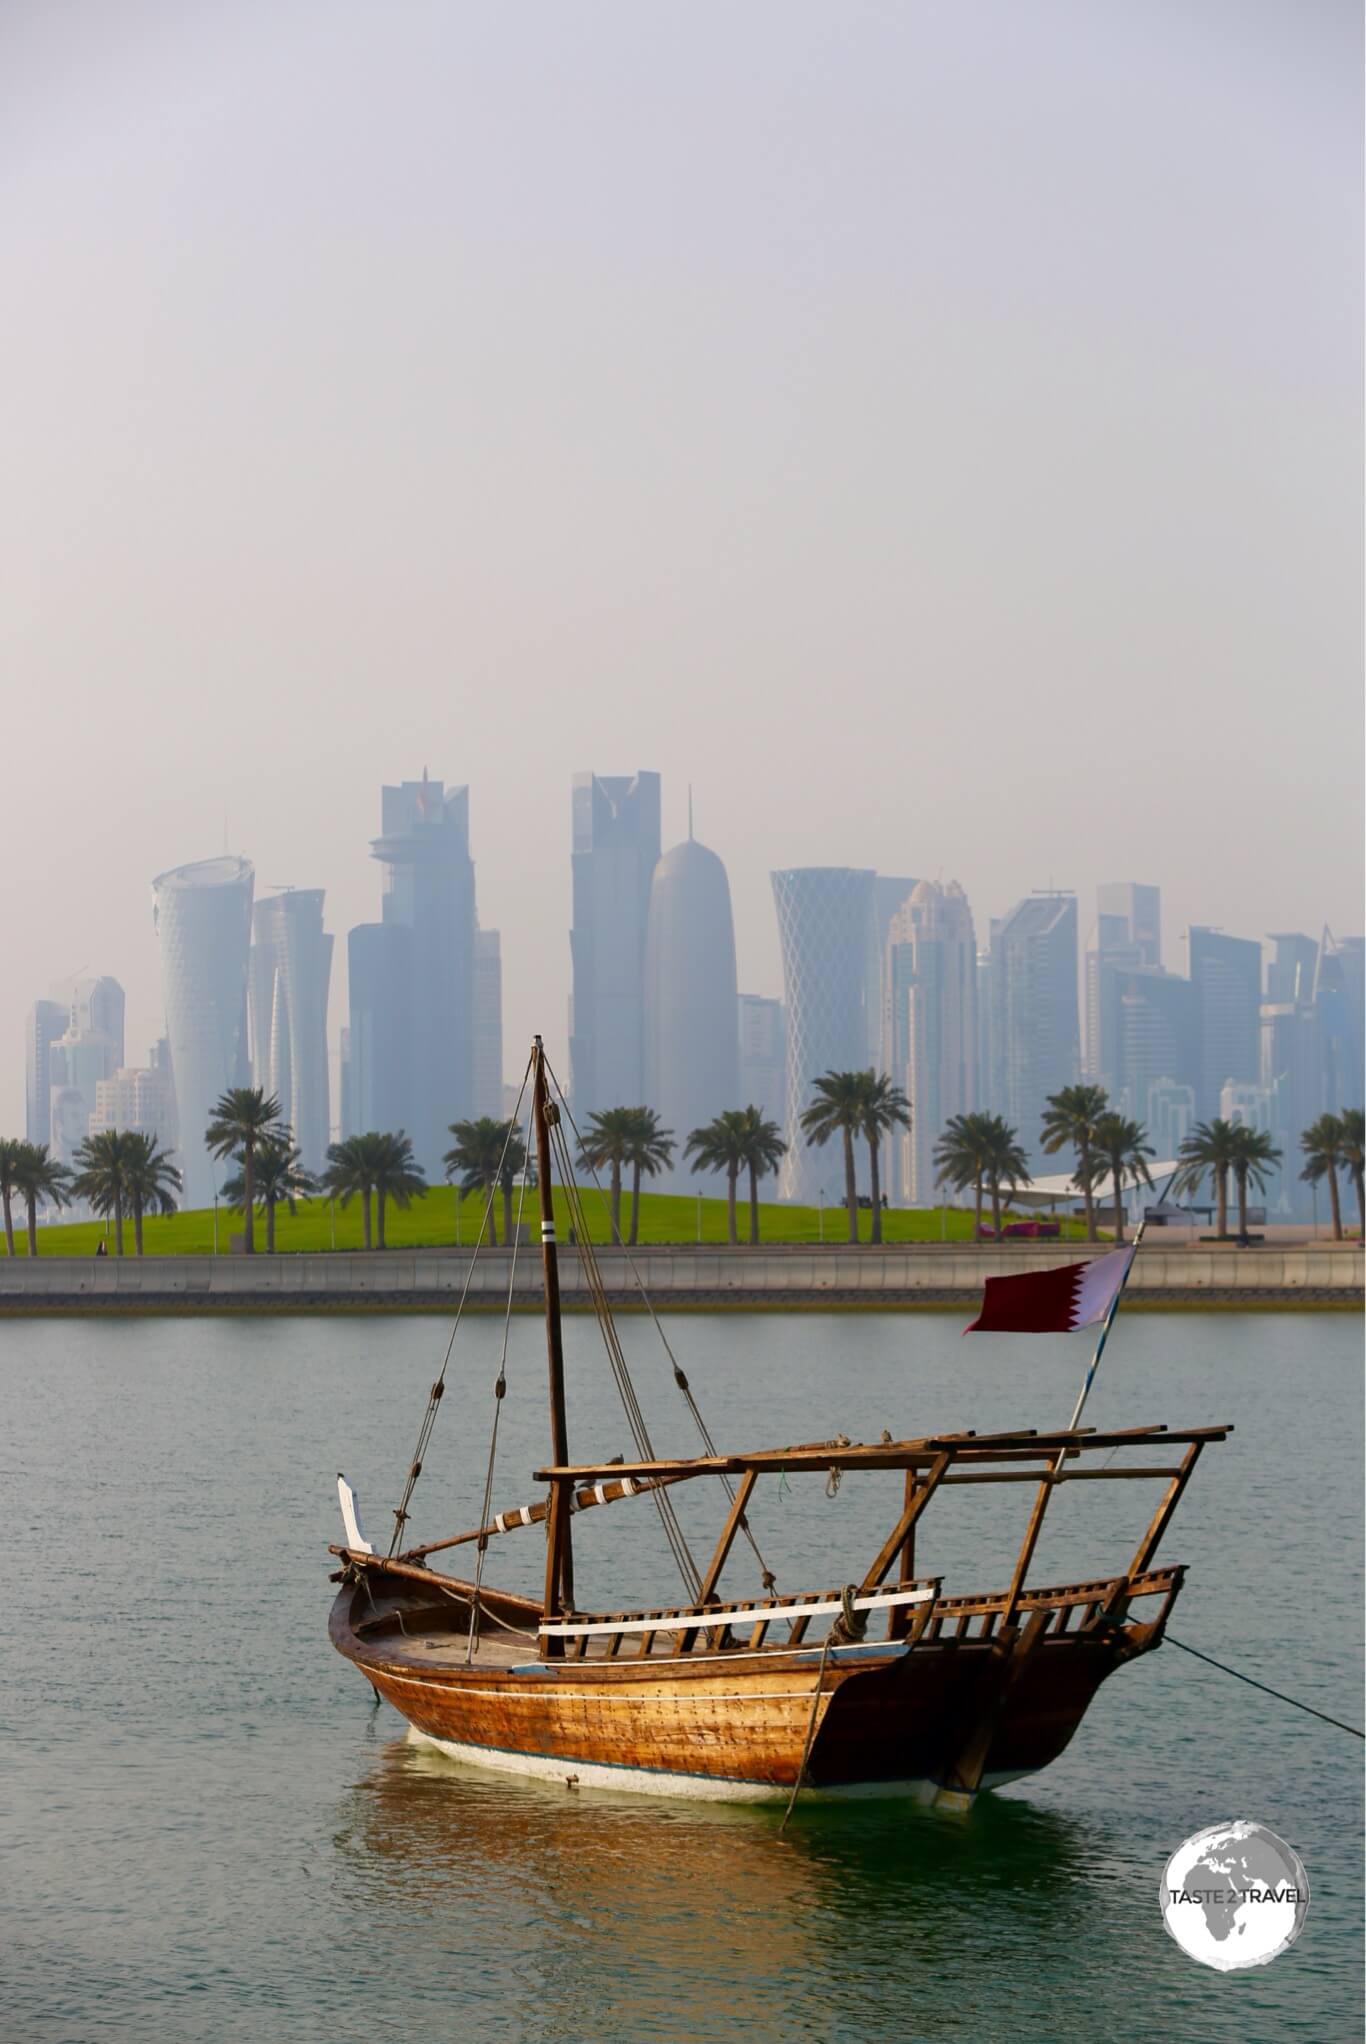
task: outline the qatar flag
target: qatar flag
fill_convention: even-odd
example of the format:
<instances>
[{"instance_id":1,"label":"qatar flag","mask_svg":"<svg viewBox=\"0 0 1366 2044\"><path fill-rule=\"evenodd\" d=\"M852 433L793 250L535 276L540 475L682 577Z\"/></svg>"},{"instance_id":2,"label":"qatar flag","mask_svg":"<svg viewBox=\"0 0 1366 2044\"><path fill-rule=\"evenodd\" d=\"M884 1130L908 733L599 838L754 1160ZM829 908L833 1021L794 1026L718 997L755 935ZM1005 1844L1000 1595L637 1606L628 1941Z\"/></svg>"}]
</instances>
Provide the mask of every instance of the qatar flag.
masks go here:
<instances>
[{"instance_id":1,"label":"qatar flag","mask_svg":"<svg viewBox=\"0 0 1366 2044\"><path fill-rule=\"evenodd\" d=\"M1134 1253L1132 1248L1122 1248L1085 1262L1024 1274L986 1279L980 1316L963 1331L1067 1332L1104 1320L1124 1283Z\"/></svg>"}]
</instances>

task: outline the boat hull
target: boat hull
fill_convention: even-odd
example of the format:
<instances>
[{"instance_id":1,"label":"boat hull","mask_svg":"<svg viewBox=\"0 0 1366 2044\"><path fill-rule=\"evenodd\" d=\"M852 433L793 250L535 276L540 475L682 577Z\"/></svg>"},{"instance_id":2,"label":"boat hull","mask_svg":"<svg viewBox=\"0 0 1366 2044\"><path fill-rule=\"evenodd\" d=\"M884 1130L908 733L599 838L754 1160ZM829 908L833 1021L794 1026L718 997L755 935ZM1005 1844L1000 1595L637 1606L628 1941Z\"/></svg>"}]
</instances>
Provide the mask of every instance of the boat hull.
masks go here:
<instances>
[{"instance_id":1,"label":"boat hull","mask_svg":"<svg viewBox=\"0 0 1366 2044\"><path fill-rule=\"evenodd\" d=\"M735 1802L787 1801L800 1774L805 1795L843 1799L881 1796L933 1800L951 1786L965 1725L981 1720L1002 1667L1002 1653L989 1641L888 1642L839 1648L690 1654L669 1660L577 1662L505 1659L502 1666L458 1664L455 1647L437 1639L363 1639L350 1626L351 1591L344 1589L334 1608L332 1638L424 1742L460 1761L574 1785ZM1048 1639L1016 1678L998 1712L975 1788L998 1786L1049 1765L1066 1747L1101 1681L1141 1646L1124 1632Z\"/></svg>"}]
</instances>

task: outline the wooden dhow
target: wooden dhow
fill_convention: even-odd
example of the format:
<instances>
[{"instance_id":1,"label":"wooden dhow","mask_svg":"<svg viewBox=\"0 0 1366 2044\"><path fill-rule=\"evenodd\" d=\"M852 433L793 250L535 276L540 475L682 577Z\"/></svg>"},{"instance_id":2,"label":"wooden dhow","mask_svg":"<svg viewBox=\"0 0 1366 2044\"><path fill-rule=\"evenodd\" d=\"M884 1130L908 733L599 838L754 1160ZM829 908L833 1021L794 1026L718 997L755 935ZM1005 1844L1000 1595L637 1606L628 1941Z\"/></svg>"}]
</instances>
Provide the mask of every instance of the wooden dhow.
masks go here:
<instances>
[{"instance_id":1,"label":"wooden dhow","mask_svg":"<svg viewBox=\"0 0 1366 2044\"><path fill-rule=\"evenodd\" d=\"M594 1296L641 1457L628 1463L574 1464L568 1450L552 1185L557 1177L578 1214L569 1154L539 1037L528 1065L540 1208L550 1395L550 1460L535 1475L544 1497L511 1510L491 1511L492 1452L481 1526L419 1547L401 1547L409 1507L445 1385L435 1382L386 1556L366 1541L349 1484L338 1478L345 1527L330 1638L421 1738L456 1758L567 1783L736 1801L903 1795L965 1808L979 1792L1039 1771L1064 1751L1103 1680L1159 1644L1186 1571L1156 1562L1159 1545L1202 1451L1230 1428L975 1432L859 1444L840 1438L733 1454L716 1452L676 1359L674 1370L708 1452L681 1460L654 1456L603 1297ZM834 1485L867 1471L902 1471L902 1504L880 1547L851 1581L780 1596L754 1542L748 1515L757 1485L805 1476ZM572 1519L579 1513L650 1494L691 1593L675 1607L601 1611L575 1600ZM1046 1588L1027 1581L1050 1500L1061 1484L1092 1481L1161 1483L1159 1502L1122 1572ZM958 1484L1024 1484L1030 1509L1005 1586L966 1595L916 1571L922 1518L940 1492ZM546 1585L539 1601L485 1582L483 1560L493 1541L532 1525L544 1528ZM706 1569L696 1570L668 1498L672 1487L706 1478L724 1485L728 1507ZM765 1595L724 1598L721 1577L742 1535L759 1559ZM465 1545L475 1550L474 1575L452 1575L432 1560Z\"/></svg>"}]
</instances>

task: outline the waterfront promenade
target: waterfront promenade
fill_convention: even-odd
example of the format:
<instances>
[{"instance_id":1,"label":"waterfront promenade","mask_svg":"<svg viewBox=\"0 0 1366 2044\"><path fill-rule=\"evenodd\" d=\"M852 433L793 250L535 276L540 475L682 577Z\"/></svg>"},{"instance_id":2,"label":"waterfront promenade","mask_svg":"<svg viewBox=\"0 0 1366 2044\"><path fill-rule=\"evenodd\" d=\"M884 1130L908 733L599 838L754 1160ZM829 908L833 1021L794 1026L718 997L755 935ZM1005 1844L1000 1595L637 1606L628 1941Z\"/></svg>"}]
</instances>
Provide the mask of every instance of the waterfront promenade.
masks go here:
<instances>
[{"instance_id":1,"label":"waterfront promenade","mask_svg":"<svg viewBox=\"0 0 1366 2044\"><path fill-rule=\"evenodd\" d=\"M0 1258L0 1313L110 1311L140 1312L450 1310L468 1285L469 1305L482 1311L502 1310L510 1289L517 1306L540 1307L540 1256L525 1245L515 1253L485 1249L472 1269L469 1251L430 1248L270 1255ZM978 1300L984 1279L1084 1259L1111 1246L1049 1242L1012 1245L764 1245L757 1249L683 1245L596 1249L597 1261L614 1304L639 1304L631 1261L655 1305L677 1308L820 1307L958 1307ZM1320 1242L1256 1246L1144 1243L1131 1276L1128 1296L1133 1306L1362 1305L1363 1259L1359 1244ZM561 1279L566 1305L587 1304L588 1292L578 1251L561 1245Z\"/></svg>"}]
</instances>

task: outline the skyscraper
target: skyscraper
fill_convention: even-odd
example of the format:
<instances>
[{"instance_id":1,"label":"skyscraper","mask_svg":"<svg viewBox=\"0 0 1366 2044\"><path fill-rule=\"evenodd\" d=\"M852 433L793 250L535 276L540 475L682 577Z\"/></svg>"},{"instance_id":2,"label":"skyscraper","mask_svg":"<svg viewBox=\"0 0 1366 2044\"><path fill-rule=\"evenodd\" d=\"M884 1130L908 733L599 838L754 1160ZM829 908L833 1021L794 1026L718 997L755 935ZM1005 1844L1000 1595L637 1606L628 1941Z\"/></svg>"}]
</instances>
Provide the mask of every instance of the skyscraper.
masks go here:
<instances>
[{"instance_id":1,"label":"skyscraper","mask_svg":"<svg viewBox=\"0 0 1366 2044\"><path fill-rule=\"evenodd\" d=\"M347 1033L346 1111L342 1126L343 1138L372 1131L390 1133L413 1127L412 1073L409 1050L413 971L412 966L413 932L398 923L374 923L352 927L348 939L349 1027Z\"/></svg>"},{"instance_id":2,"label":"skyscraper","mask_svg":"<svg viewBox=\"0 0 1366 2044\"><path fill-rule=\"evenodd\" d=\"M474 1071L474 1111L475 1116L503 1120L503 1040L501 942L498 930L475 930Z\"/></svg>"},{"instance_id":3,"label":"skyscraper","mask_svg":"<svg viewBox=\"0 0 1366 2044\"><path fill-rule=\"evenodd\" d=\"M1033 1169L1042 1162L1040 1128L1048 1097L1077 1079L1080 1063L1077 981L1076 898L1070 894L1035 894L1019 902L993 930L991 971L993 1060L999 1071L1002 1096L998 1109L1015 1129Z\"/></svg>"},{"instance_id":4,"label":"skyscraper","mask_svg":"<svg viewBox=\"0 0 1366 2044\"><path fill-rule=\"evenodd\" d=\"M1232 937L1212 928L1193 926L1189 932L1190 978L1196 993L1199 1036L1199 1067L1197 1081L1197 1109L1201 1121L1218 1116L1220 1095L1226 1083L1258 1086L1261 1072L1260 1007L1262 992L1262 956L1260 943Z\"/></svg>"},{"instance_id":5,"label":"skyscraper","mask_svg":"<svg viewBox=\"0 0 1366 2044\"><path fill-rule=\"evenodd\" d=\"M610 778L586 772L572 777L572 885L570 1059L574 1111L581 1125L588 1113L613 1106L641 1104L645 1099L643 1006L645 957L651 878L660 853L660 776L652 771Z\"/></svg>"},{"instance_id":6,"label":"skyscraper","mask_svg":"<svg viewBox=\"0 0 1366 2044\"><path fill-rule=\"evenodd\" d=\"M726 869L717 855L690 836L663 856L654 866L648 911L644 980L644 1101L673 1133L678 1147L668 1181L678 1183L690 1174L682 1153L688 1134L723 1111L743 1105L739 1097L736 960L731 905Z\"/></svg>"},{"instance_id":7,"label":"skyscraper","mask_svg":"<svg viewBox=\"0 0 1366 2044\"><path fill-rule=\"evenodd\" d=\"M205 1151L204 1136L216 1101L226 1088L248 1084L247 980L254 870L246 858L226 856L197 862L164 872L153 881L155 924L161 953L163 985L179 1130L184 1205L199 1208L212 1202L220 1171Z\"/></svg>"},{"instance_id":8,"label":"skyscraper","mask_svg":"<svg viewBox=\"0 0 1366 2044\"><path fill-rule=\"evenodd\" d=\"M1328 929L1324 929L1315 970L1314 998L1319 1017L1324 1073L1324 1108L1331 1112L1363 1105L1363 1052L1366 1033L1366 942L1360 936L1337 940Z\"/></svg>"},{"instance_id":9,"label":"skyscraper","mask_svg":"<svg viewBox=\"0 0 1366 2044\"><path fill-rule=\"evenodd\" d=\"M124 1065L125 1043L125 994L120 982L108 975L80 977L73 984L69 1027L76 1036L85 1039L101 1036L109 1046L112 1070Z\"/></svg>"},{"instance_id":10,"label":"skyscraper","mask_svg":"<svg viewBox=\"0 0 1366 2044\"><path fill-rule=\"evenodd\" d=\"M39 999L30 1010L26 1033L26 1138L30 1143L45 1144L51 1141L50 1074L50 1047L68 1028L70 1007L61 1001Z\"/></svg>"},{"instance_id":11,"label":"skyscraper","mask_svg":"<svg viewBox=\"0 0 1366 2044\"><path fill-rule=\"evenodd\" d=\"M739 1092L741 1105L753 1105L785 1134L787 1108L786 1085L786 1019L784 1005L780 1000L742 993L738 997L739 1023Z\"/></svg>"},{"instance_id":12,"label":"skyscraper","mask_svg":"<svg viewBox=\"0 0 1366 2044\"><path fill-rule=\"evenodd\" d=\"M372 854L384 868L381 929L404 934L376 941L370 924L351 933L347 960L360 973L359 998L353 981L350 1020L354 1107L363 1129L408 1130L417 1161L432 1179L440 1179L450 1123L470 1116L474 1101L475 935L476 925L474 866L469 853L469 796L467 787L450 788L428 778L425 769L421 780L382 788L381 836L372 842ZM381 1059L397 1058L394 1070L381 1070Z\"/></svg>"},{"instance_id":13,"label":"skyscraper","mask_svg":"<svg viewBox=\"0 0 1366 2044\"><path fill-rule=\"evenodd\" d=\"M1136 963L1153 969L1161 966L1160 890L1157 886L1126 882L1102 883L1097 889L1098 922L1123 926L1122 942L1137 951Z\"/></svg>"},{"instance_id":14,"label":"skyscraper","mask_svg":"<svg viewBox=\"0 0 1366 2044\"><path fill-rule=\"evenodd\" d=\"M323 889L288 889L256 903L253 913L249 973L250 1046L253 1083L279 1100L282 1120L292 1130L305 1170L318 1172L324 1163L330 1132L330 1090L327 1051L327 1009L334 939L323 928Z\"/></svg>"},{"instance_id":15,"label":"skyscraper","mask_svg":"<svg viewBox=\"0 0 1366 2044\"><path fill-rule=\"evenodd\" d=\"M810 1103L813 1080L827 1070L865 1070L869 1064L867 1001L875 874L869 869L807 868L771 873L783 965L787 1027L787 1150L780 1176L780 1196L789 1200L813 1200L819 1186L841 1182L838 1159L825 1160L807 1143L800 1130L800 1116Z\"/></svg>"},{"instance_id":16,"label":"skyscraper","mask_svg":"<svg viewBox=\"0 0 1366 2044\"><path fill-rule=\"evenodd\" d=\"M936 1197L933 1156L936 1143L951 1116L974 1111L978 1104L977 952L972 916L963 889L955 881L946 888L925 880L917 883L890 922L887 934L881 1060L893 1082L903 1088L911 1105L911 1126L892 1140L889 1181L896 1198L913 1205L931 1205Z\"/></svg>"}]
</instances>

